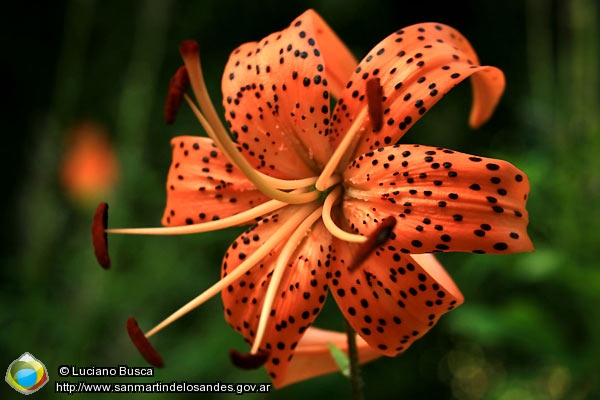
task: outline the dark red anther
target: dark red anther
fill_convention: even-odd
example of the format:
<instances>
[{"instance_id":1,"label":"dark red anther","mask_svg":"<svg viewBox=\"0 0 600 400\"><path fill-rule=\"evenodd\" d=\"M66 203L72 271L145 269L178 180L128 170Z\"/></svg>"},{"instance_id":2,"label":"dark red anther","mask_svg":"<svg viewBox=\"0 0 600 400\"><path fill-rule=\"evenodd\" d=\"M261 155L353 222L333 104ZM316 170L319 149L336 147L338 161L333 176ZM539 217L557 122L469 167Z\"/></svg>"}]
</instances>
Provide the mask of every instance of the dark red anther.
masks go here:
<instances>
[{"instance_id":1,"label":"dark red anther","mask_svg":"<svg viewBox=\"0 0 600 400\"><path fill-rule=\"evenodd\" d=\"M179 50L182 56L182 57L195 56L197 57L199 53L199 46L197 42L193 40L186 40L181 42L179 46Z\"/></svg>"},{"instance_id":2,"label":"dark red anther","mask_svg":"<svg viewBox=\"0 0 600 400\"><path fill-rule=\"evenodd\" d=\"M133 317L129 317L127 321L127 331L133 343L146 361L150 364L155 367L164 367L164 362L161 356L154 348L144 334L140 329L136 321Z\"/></svg>"},{"instance_id":3,"label":"dark red anther","mask_svg":"<svg viewBox=\"0 0 600 400\"><path fill-rule=\"evenodd\" d=\"M181 104L182 99L185 92L189 86L189 77L185 66L181 66L170 80L169 88L164 108L164 119L167 124L171 124L175 121L177 113Z\"/></svg>"},{"instance_id":4,"label":"dark red anther","mask_svg":"<svg viewBox=\"0 0 600 400\"><path fill-rule=\"evenodd\" d=\"M379 78L370 78L366 83L366 93L368 109L369 116L371 121L374 132L378 132L382 129L383 125L383 106L382 102L383 90Z\"/></svg>"},{"instance_id":5,"label":"dark red anther","mask_svg":"<svg viewBox=\"0 0 600 400\"><path fill-rule=\"evenodd\" d=\"M95 255L98 262L104 269L109 269L111 265L111 262L108 250L108 244L107 235L105 231L108 224L108 203L100 203L97 208L94 214L91 232Z\"/></svg>"},{"instance_id":6,"label":"dark red anther","mask_svg":"<svg viewBox=\"0 0 600 400\"><path fill-rule=\"evenodd\" d=\"M229 353L232 363L239 368L248 370L252 369L256 369L260 367L265 364L270 354L269 352L260 350L255 354L247 353L242 353L234 349L230 349Z\"/></svg>"},{"instance_id":7,"label":"dark red anther","mask_svg":"<svg viewBox=\"0 0 600 400\"><path fill-rule=\"evenodd\" d=\"M368 237L367 241L362 244L354 255L352 262L348 268L349 271L353 271L358 268L375 249L385 244L391 237L393 233L393 229L396 224L396 217L390 216L382 220L372 234Z\"/></svg>"}]
</instances>

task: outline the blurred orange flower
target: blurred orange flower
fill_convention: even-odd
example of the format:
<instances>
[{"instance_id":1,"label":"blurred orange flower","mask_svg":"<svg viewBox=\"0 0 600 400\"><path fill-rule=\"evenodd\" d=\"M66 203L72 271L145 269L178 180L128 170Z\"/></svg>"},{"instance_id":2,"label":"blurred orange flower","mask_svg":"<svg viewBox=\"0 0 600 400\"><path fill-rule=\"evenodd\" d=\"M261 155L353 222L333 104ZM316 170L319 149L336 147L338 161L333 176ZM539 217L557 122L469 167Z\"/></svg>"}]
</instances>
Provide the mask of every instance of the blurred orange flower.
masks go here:
<instances>
[{"instance_id":1,"label":"blurred orange flower","mask_svg":"<svg viewBox=\"0 0 600 400\"><path fill-rule=\"evenodd\" d=\"M97 123L89 121L83 121L72 126L66 134L66 144L59 172L61 182L69 198L73 201L85 205L94 204L111 193L119 178L119 164L113 147L104 128Z\"/></svg>"}]
</instances>

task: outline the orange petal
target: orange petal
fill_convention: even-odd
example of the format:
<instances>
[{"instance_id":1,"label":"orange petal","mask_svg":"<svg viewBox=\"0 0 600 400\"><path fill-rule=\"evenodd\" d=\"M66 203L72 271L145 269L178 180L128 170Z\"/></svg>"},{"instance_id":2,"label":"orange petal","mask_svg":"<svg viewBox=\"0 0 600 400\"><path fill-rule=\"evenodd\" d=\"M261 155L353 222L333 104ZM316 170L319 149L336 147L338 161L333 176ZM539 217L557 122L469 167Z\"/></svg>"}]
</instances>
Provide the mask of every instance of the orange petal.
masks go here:
<instances>
[{"instance_id":1,"label":"orange petal","mask_svg":"<svg viewBox=\"0 0 600 400\"><path fill-rule=\"evenodd\" d=\"M303 178L316 175L332 153L326 136L330 117L330 95L338 94L356 65L354 57L315 11L309 10L293 21L287 29L272 34L258 42L246 43L235 50L230 57L223 76L222 87L226 117L234 137L241 146L243 153L258 170L278 178Z\"/></svg>"},{"instance_id":2,"label":"orange petal","mask_svg":"<svg viewBox=\"0 0 600 400\"><path fill-rule=\"evenodd\" d=\"M286 376L286 372L295 349L304 333L316 317L323 305L327 294L327 281L324 268L325 260L325 252L330 241L330 235L321 223L317 223L296 252L282 278L279 288L281 294L275 299L260 350L270 353L265 366L275 385L279 386ZM242 334L249 344L253 343L264 299L277 258L283 246L279 246L237 282L222 292L226 321L237 331ZM277 213L267 217L238 237L228 249L223 262L223 276L237 267L246 257L262 245L265 239L276 233L277 228L296 210L297 206L289 206Z\"/></svg>"},{"instance_id":3,"label":"orange petal","mask_svg":"<svg viewBox=\"0 0 600 400\"><path fill-rule=\"evenodd\" d=\"M346 353L348 352L347 337L345 333L326 330L313 327L309 327L302 338L298 343L292 360L289 365L285 378L279 384L276 388L279 388L304 380L339 371L339 367L332 357L328 344L330 343L339 348ZM368 344L358 335L356 339L358 353L359 363L362 364L369 362L381 356L380 353L370 348Z\"/></svg>"},{"instance_id":4,"label":"orange petal","mask_svg":"<svg viewBox=\"0 0 600 400\"><path fill-rule=\"evenodd\" d=\"M446 149L415 145L400 145L381 149L361 155L349 165L344 174L347 189L343 205L344 214L353 230L365 234L370 234L380 220L391 215L396 216L395 237L389 241L403 253L420 253L442 251L462 251L480 253L508 253L534 250L527 232L528 214L525 208L530 187L527 176L507 161L472 156Z\"/></svg>"},{"instance_id":5,"label":"orange petal","mask_svg":"<svg viewBox=\"0 0 600 400\"><path fill-rule=\"evenodd\" d=\"M395 246L387 245L376 250L355 272L348 271L347 265L351 263L353 254L349 245L335 238L333 244L331 270L333 277L330 281L330 288L341 311L355 330L371 347L388 356L394 356L404 351L416 340L424 335L437 322L441 315L453 309L462 303L463 299L462 295L448 274L432 255L412 255L402 254Z\"/></svg>"},{"instance_id":6,"label":"orange petal","mask_svg":"<svg viewBox=\"0 0 600 400\"><path fill-rule=\"evenodd\" d=\"M373 133L372 122L366 121L368 133L364 134L354 154L361 154L385 145L395 144L417 120L451 89L463 80L473 75L474 102L469 123L474 127L480 126L490 117L500 98L505 86L504 74L497 68L479 66L478 58L468 41L456 30L446 25L431 23L423 23L404 28L389 36L377 45L361 62L350 79L334 113L331 133L333 145L337 146L350 125L361 109L367 106L367 80L378 77L383 88L383 127L378 133Z\"/></svg>"},{"instance_id":7,"label":"orange petal","mask_svg":"<svg viewBox=\"0 0 600 400\"><path fill-rule=\"evenodd\" d=\"M201 137L183 136L173 138L171 142L173 149L173 160L167 179L167 202L165 211L162 221L163 225L170 226L200 223L230 216L249 209L263 203L269 199L257 190L253 184L248 180L240 170L233 166L215 145L211 139Z\"/></svg>"}]
</instances>

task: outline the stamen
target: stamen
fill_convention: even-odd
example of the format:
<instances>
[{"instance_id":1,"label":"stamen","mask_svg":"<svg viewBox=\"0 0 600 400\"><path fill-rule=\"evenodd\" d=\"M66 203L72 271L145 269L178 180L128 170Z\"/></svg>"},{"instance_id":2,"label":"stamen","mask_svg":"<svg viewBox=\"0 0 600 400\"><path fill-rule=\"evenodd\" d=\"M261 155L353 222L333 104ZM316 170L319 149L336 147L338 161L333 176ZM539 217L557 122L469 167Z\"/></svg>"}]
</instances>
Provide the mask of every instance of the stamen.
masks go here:
<instances>
[{"instance_id":1,"label":"stamen","mask_svg":"<svg viewBox=\"0 0 600 400\"><path fill-rule=\"evenodd\" d=\"M366 83L366 95L368 107L368 111L373 129L373 132L379 132L383 126L383 106L382 102L383 90L379 78L371 78Z\"/></svg>"},{"instance_id":2,"label":"stamen","mask_svg":"<svg viewBox=\"0 0 600 400\"><path fill-rule=\"evenodd\" d=\"M148 340L140 329L136 321L133 317L129 317L127 321L127 331L133 343L144 358L150 364L155 367L160 367L164 366L163 360L159 353L157 352Z\"/></svg>"},{"instance_id":3,"label":"stamen","mask_svg":"<svg viewBox=\"0 0 600 400\"><path fill-rule=\"evenodd\" d=\"M298 225L303 220L311 213L312 207L308 205L299 207L298 211L292 214L275 233L268 239L262 245L231 272L195 298L180 308L160 323L146 334L147 339L170 324L202 304L219 293L237 280L253 267L280 243L285 240Z\"/></svg>"},{"instance_id":4,"label":"stamen","mask_svg":"<svg viewBox=\"0 0 600 400\"><path fill-rule=\"evenodd\" d=\"M287 265L295 250L296 250L311 227L320 217L321 213L321 206L312 212L297 228L289 238L278 257L268 287L263 304L260 316L256 334L250 354L256 354L259 350L260 345L265 332L267 323L281 279L286 269Z\"/></svg>"},{"instance_id":5,"label":"stamen","mask_svg":"<svg viewBox=\"0 0 600 400\"><path fill-rule=\"evenodd\" d=\"M164 119L167 124L171 124L175 121L177 113L179 109L183 95L189 86L189 79L186 68L185 66L181 66L171 78L164 108Z\"/></svg>"},{"instance_id":6,"label":"stamen","mask_svg":"<svg viewBox=\"0 0 600 400\"><path fill-rule=\"evenodd\" d=\"M342 141L336 149L320 175L315 186L317 190L323 191L332 186L330 182L331 176L338 167L347 165L353 155L361 135L364 131L363 124L366 117L364 108L361 111L346 133ZM382 96L383 90L380 84L380 78L373 78L367 81L366 87L367 103L368 103L367 110L374 132L378 132L383 127L383 113Z\"/></svg>"},{"instance_id":7,"label":"stamen","mask_svg":"<svg viewBox=\"0 0 600 400\"><path fill-rule=\"evenodd\" d=\"M385 244L393 235L393 229L397 222L395 216L389 216L381 221L377 227L364 243L360 246L355 254L351 264L349 265L348 270L353 271L361 265L375 249Z\"/></svg>"},{"instance_id":8,"label":"stamen","mask_svg":"<svg viewBox=\"0 0 600 400\"><path fill-rule=\"evenodd\" d=\"M105 269L109 269L111 265L111 262L108 250L108 243L106 230L108 223L108 204L103 202L99 204L94 214L91 232L92 232L92 239L94 248L95 256L99 264Z\"/></svg>"},{"instance_id":9,"label":"stamen","mask_svg":"<svg viewBox=\"0 0 600 400\"><path fill-rule=\"evenodd\" d=\"M227 132L223 125L208 93L203 75L202 69L199 56L199 46L197 42L192 40L186 40L180 44L179 49L185 64L189 76L192 89L202 112L206 117L212 127L219 131Z\"/></svg>"},{"instance_id":10,"label":"stamen","mask_svg":"<svg viewBox=\"0 0 600 400\"><path fill-rule=\"evenodd\" d=\"M213 221L197 224L169 227L137 228L124 228L106 229L106 233L117 234L154 235L177 235L201 233L223 229L235 226L244 225L255 222L256 219L279 209L287 205L286 203L276 200L270 200L253 208L228 217Z\"/></svg>"},{"instance_id":11,"label":"stamen","mask_svg":"<svg viewBox=\"0 0 600 400\"><path fill-rule=\"evenodd\" d=\"M333 174L340 165L346 165L348 160L353 154L361 134L365 131L363 126L367 113L367 112L364 108L358 115L357 117L325 166L315 185L316 189L319 191L323 191L332 186L331 180Z\"/></svg>"},{"instance_id":12,"label":"stamen","mask_svg":"<svg viewBox=\"0 0 600 400\"><path fill-rule=\"evenodd\" d=\"M248 353L242 353L234 349L230 349L229 353L232 363L239 368L247 370L256 369L260 367L265 364L270 354L269 352L261 350L254 354Z\"/></svg>"},{"instance_id":13,"label":"stamen","mask_svg":"<svg viewBox=\"0 0 600 400\"><path fill-rule=\"evenodd\" d=\"M297 194L293 194L279 190L268 182L275 182L280 181L273 178L268 178L263 174L255 170L238 150L225 131L221 132L216 132L201 112L187 95L183 95L197 118L208 134L215 142L223 152L246 176L261 192L270 197L291 204L302 204L315 201L319 198L319 193L314 190L306 193Z\"/></svg>"},{"instance_id":14,"label":"stamen","mask_svg":"<svg viewBox=\"0 0 600 400\"><path fill-rule=\"evenodd\" d=\"M342 190L340 187L336 187L326 198L323 205L322 218L325 226L332 235L346 242L359 243L365 243L368 239L366 236L358 235L347 232L338 227L332 219L331 212L333 206L342 194Z\"/></svg>"}]
</instances>

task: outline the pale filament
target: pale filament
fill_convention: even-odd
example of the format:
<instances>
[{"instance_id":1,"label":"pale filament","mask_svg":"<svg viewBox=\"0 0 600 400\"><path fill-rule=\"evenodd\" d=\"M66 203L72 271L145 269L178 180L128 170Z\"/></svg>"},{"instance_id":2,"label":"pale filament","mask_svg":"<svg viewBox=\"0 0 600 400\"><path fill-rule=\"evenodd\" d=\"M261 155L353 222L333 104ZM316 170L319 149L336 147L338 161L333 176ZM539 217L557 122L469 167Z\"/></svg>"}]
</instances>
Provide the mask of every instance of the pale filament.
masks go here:
<instances>
[{"instance_id":1,"label":"pale filament","mask_svg":"<svg viewBox=\"0 0 600 400\"><path fill-rule=\"evenodd\" d=\"M173 235L194 234L218 230L240 225L246 225L250 223L254 223L256 219L279 209L288 204L277 200L270 200L253 208L228 217L217 220L204 222L204 223L188 225L169 227L131 228L120 228L106 229L105 232L113 234L159 235ZM292 194L298 192L293 190Z\"/></svg>"},{"instance_id":2,"label":"pale filament","mask_svg":"<svg viewBox=\"0 0 600 400\"><path fill-rule=\"evenodd\" d=\"M336 171L339 165L344 165L350 160L346 160L349 158L348 154L353 153L360 138L360 135L364 132L363 124L367 116L367 109L363 108L360 112L355 120L350 127L342 140L325 166L315 184L316 189L319 191L323 191L332 186L332 176Z\"/></svg>"},{"instance_id":3,"label":"pale filament","mask_svg":"<svg viewBox=\"0 0 600 400\"><path fill-rule=\"evenodd\" d=\"M331 213L333 205L337 203L342 193L342 189L338 186L330 193L329 193L324 202L322 212L322 219L325 226L331 235L340 239L346 242L358 243L362 243L366 242L368 238L364 236L350 233L343 230L336 225L332 218Z\"/></svg>"},{"instance_id":4,"label":"pale filament","mask_svg":"<svg viewBox=\"0 0 600 400\"><path fill-rule=\"evenodd\" d=\"M289 236L307 216L313 212L314 206L306 205L301 207L287 219L275 234L270 237L253 253L232 271L198 296L180 308L144 335L148 338L221 292L236 281L265 257L279 244L287 240Z\"/></svg>"},{"instance_id":5,"label":"pale filament","mask_svg":"<svg viewBox=\"0 0 600 400\"><path fill-rule=\"evenodd\" d=\"M259 348L266 329L267 324L276 295L279 288L281 279L287 267L288 263L294 252L299 246L313 224L320 218L321 212L321 207L314 210L297 228L289 238L286 243L277 259L263 303L258 325L255 339L251 350L251 354L256 354Z\"/></svg>"}]
</instances>

